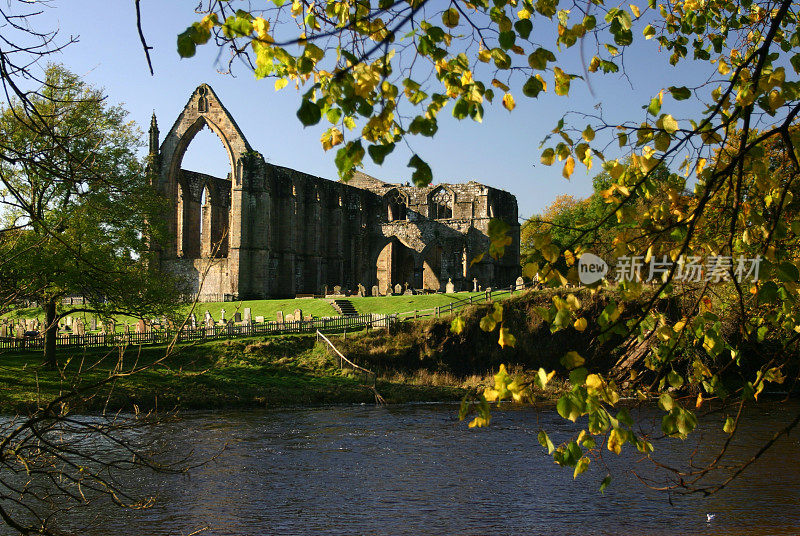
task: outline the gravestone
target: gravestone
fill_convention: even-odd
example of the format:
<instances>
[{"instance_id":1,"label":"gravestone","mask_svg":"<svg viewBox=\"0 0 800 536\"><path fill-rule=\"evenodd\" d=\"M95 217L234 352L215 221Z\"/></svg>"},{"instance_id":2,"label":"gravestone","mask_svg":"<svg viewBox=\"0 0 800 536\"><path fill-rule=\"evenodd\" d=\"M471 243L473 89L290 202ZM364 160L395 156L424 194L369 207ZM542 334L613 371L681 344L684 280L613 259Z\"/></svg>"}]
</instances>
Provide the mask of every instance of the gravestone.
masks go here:
<instances>
[{"instance_id":1,"label":"gravestone","mask_svg":"<svg viewBox=\"0 0 800 536\"><path fill-rule=\"evenodd\" d=\"M402 287L399 283L395 285L394 290L394 294L400 295L401 293L402 295L403 289Z\"/></svg>"},{"instance_id":2,"label":"gravestone","mask_svg":"<svg viewBox=\"0 0 800 536\"><path fill-rule=\"evenodd\" d=\"M264 323L265 319L265 317L263 316L256 316L255 318L255 322L259 324Z\"/></svg>"},{"instance_id":3,"label":"gravestone","mask_svg":"<svg viewBox=\"0 0 800 536\"><path fill-rule=\"evenodd\" d=\"M289 313L285 315L285 322L294 322L295 319L293 314L291 313Z\"/></svg>"},{"instance_id":4,"label":"gravestone","mask_svg":"<svg viewBox=\"0 0 800 536\"><path fill-rule=\"evenodd\" d=\"M226 311L223 307L220 312L220 317L219 324L221 325L225 325L226 321L225 315Z\"/></svg>"},{"instance_id":5,"label":"gravestone","mask_svg":"<svg viewBox=\"0 0 800 536\"><path fill-rule=\"evenodd\" d=\"M211 320L213 321L213 318L211 314L207 309L205 312L205 314L204 319L206 324L208 324L208 321Z\"/></svg>"},{"instance_id":6,"label":"gravestone","mask_svg":"<svg viewBox=\"0 0 800 536\"><path fill-rule=\"evenodd\" d=\"M136 333L138 334L142 334L146 332L146 325L144 320L143 319L139 319L136 325Z\"/></svg>"},{"instance_id":7,"label":"gravestone","mask_svg":"<svg viewBox=\"0 0 800 536\"><path fill-rule=\"evenodd\" d=\"M209 313L205 320L205 325L207 329L213 329L215 325L215 323L213 318Z\"/></svg>"},{"instance_id":8,"label":"gravestone","mask_svg":"<svg viewBox=\"0 0 800 536\"><path fill-rule=\"evenodd\" d=\"M81 336L85 335L85 327L83 321L79 319L75 324L75 334Z\"/></svg>"},{"instance_id":9,"label":"gravestone","mask_svg":"<svg viewBox=\"0 0 800 536\"><path fill-rule=\"evenodd\" d=\"M478 280L479 279L475 278L473 280L473 292L478 292Z\"/></svg>"},{"instance_id":10,"label":"gravestone","mask_svg":"<svg viewBox=\"0 0 800 536\"><path fill-rule=\"evenodd\" d=\"M73 320L71 316L67 316L65 320L66 324L66 326L71 327L72 327Z\"/></svg>"},{"instance_id":11,"label":"gravestone","mask_svg":"<svg viewBox=\"0 0 800 536\"><path fill-rule=\"evenodd\" d=\"M242 321L242 317L241 313L237 311L234 315L234 317L233 321L236 323L240 322Z\"/></svg>"},{"instance_id":12,"label":"gravestone","mask_svg":"<svg viewBox=\"0 0 800 536\"><path fill-rule=\"evenodd\" d=\"M283 312L279 310L276 314L276 319L278 323L283 323L284 321L284 316Z\"/></svg>"},{"instance_id":13,"label":"gravestone","mask_svg":"<svg viewBox=\"0 0 800 536\"><path fill-rule=\"evenodd\" d=\"M23 339L24 337L24 325L20 322L15 326L15 330L14 335L16 339Z\"/></svg>"},{"instance_id":14,"label":"gravestone","mask_svg":"<svg viewBox=\"0 0 800 536\"><path fill-rule=\"evenodd\" d=\"M520 290L524 288L524 280L521 276L516 279L515 284L515 290Z\"/></svg>"},{"instance_id":15,"label":"gravestone","mask_svg":"<svg viewBox=\"0 0 800 536\"><path fill-rule=\"evenodd\" d=\"M115 321L116 320L110 319L106 325L106 329L108 333L115 333L116 328Z\"/></svg>"},{"instance_id":16,"label":"gravestone","mask_svg":"<svg viewBox=\"0 0 800 536\"><path fill-rule=\"evenodd\" d=\"M414 290L409 288L408 288L404 291L404 295L414 295Z\"/></svg>"},{"instance_id":17,"label":"gravestone","mask_svg":"<svg viewBox=\"0 0 800 536\"><path fill-rule=\"evenodd\" d=\"M323 289L323 296L327 296L329 294L328 285L325 285Z\"/></svg>"},{"instance_id":18,"label":"gravestone","mask_svg":"<svg viewBox=\"0 0 800 536\"><path fill-rule=\"evenodd\" d=\"M195 313L192 312L189 317L189 325L191 329L196 329L197 327L197 321Z\"/></svg>"},{"instance_id":19,"label":"gravestone","mask_svg":"<svg viewBox=\"0 0 800 536\"><path fill-rule=\"evenodd\" d=\"M380 296L379 289L377 285L373 285L371 293L373 297L377 297Z\"/></svg>"},{"instance_id":20,"label":"gravestone","mask_svg":"<svg viewBox=\"0 0 800 536\"><path fill-rule=\"evenodd\" d=\"M295 321L302 321L303 319L303 317L301 309L295 309L294 313L294 317Z\"/></svg>"},{"instance_id":21,"label":"gravestone","mask_svg":"<svg viewBox=\"0 0 800 536\"><path fill-rule=\"evenodd\" d=\"M92 332L96 332L98 328L97 323L97 318L93 316L90 320L90 331Z\"/></svg>"},{"instance_id":22,"label":"gravestone","mask_svg":"<svg viewBox=\"0 0 800 536\"><path fill-rule=\"evenodd\" d=\"M244 308L243 320L247 323L251 323L252 321L252 317L251 308Z\"/></svg>"},{"instance_id":23,"label":"gravestone","mask_svg":"<svg viewBox=\"0 0 800 536\"><path fill-rule=\"evenodd\" d=\"M366 290L364 286L360 283L359 283L357 287L357 293L358 297L362 297L366 296Z\"/></svg>"},{"instance_id":24,"label":"gravestone","mask_svg":"<svg viewBox=\"0 0 800 536\"><path fill-rule=\"evenodd\" d=\"M453 283L451 278L449 278L447 283L446 286L446 292L447 294L451 294L455 292L454 284Z\"/></svg>"},{"instance_id":25,"label":"gravestone","mask_svg":"<svg viewBox=\"0 0 800 536\"><path fill-rule=\"evenodd\" d=\"M313 321L313 315L306 315L304 319L306 321Z\"/></svg>"},{"instance_id":26,"label":"gravestone","mask_svg":"<svg viewBox=\"0 0 800 536\"><path fill-rule=\"evenodd\" d=\"M4 320L4 322L0 325L0 338L4 338L8 336L8 327Z\"/></svg>"},{"instance_id":27,"label":"gravestone","mask_svg":"<svg viewBox=\"0 0 800 536\"><path fill-rule=\"evenodd\" d=\"M341 295L342 293L342 287L339 285L335 285L334 288L333 293L334 291L334 295Z\"/></svg>"}]
</instances>

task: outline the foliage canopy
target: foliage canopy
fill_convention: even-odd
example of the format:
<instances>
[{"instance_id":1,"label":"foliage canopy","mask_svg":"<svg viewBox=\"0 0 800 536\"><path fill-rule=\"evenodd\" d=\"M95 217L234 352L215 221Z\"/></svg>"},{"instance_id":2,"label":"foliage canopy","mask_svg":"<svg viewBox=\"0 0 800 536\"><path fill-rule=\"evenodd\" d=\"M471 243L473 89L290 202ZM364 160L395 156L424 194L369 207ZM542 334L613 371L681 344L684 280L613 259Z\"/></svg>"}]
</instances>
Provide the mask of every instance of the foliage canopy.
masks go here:
<instances>
[{"instance_id":1,"label":"foliage canopy","mask_svg":"<svg viewBox=\"0 0 800 536\"><path fill-rule=\"evenodd\" d=\"M18 157L0 162L0 223L4 230L0 236L0 284L4 307L25 302L39 302L46 310L46 360L54 365L54 345L58 320L64 315L82 311L90 311L109 317L113 314L151 315L163 313L178 304L177 282L157 272L147 261L147 237L159 231L147 223L161 206L148 182L135 150L141 146L141 133L126 118L127 113L120 106L108 106L101 92L88 86L62 67L53 65L48 68L42 88L25 103L15 100L0 109L0 135ZM86 297L86 304L66 309L60 307L62 297L75 295Z\"/></svg>"}]
</instances>

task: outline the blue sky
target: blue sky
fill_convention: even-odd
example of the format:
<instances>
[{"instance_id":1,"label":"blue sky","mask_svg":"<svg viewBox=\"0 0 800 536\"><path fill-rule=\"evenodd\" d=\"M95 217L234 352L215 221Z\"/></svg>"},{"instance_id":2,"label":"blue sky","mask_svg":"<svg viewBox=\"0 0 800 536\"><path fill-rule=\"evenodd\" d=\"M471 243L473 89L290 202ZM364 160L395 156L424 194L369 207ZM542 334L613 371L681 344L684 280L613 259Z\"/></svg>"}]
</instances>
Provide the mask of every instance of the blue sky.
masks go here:
<instances>
[{"instance_id":1,"label":"blue sky","mask_svg":"<svg viewBox=\"0 0 800 536\"><path fill-rule=\"evenodd\" d=\"M195 0L141 0L144 30L150 46L156 76L150 76L136 30L134 6L130 0L56 0L37 21L37 27L59 28L63 38L73 34L80 39L55 58L96 86L103 87L111 102L122 103L145 131L155 110L163 137L198 84L208 82L237 121L253 147L270 162L335 180L334 151L324 152L318 139L326 127L320 125L304 129L295 116L300 96L289 87L275 93L272 80L257 81L245 68L236 69L235 76L218 73L217 49L209 45L199 48L195 58L180 59L176 51L176 36L199 17L194 12ZM515 91L517 107L511 114L496 101L487 107L483 123L453 120L447 108L440 115L440 128L435 138L411 139L412 149L431 164L436 182L457 182L473 180L510 191L517 196L521 217L544 210L560 193L584 197L591 192L591 178L599 169L598 162L589 173L579 164L570 182L561 177L561 166L546 167L539 162L539 144L567 110L596 114L601 107L607 121L642 120L645 112L640 107L663 88L677 83L690 70L671 68L651 40L626 59L629 76L590 74L593 97L586 82L574 79L569 97L559 97L550 92L532 100ZM221 144L208 130L203 130L190 147L183 162L183 167L224 177L230 168ZM381 167L368 163L363 171L390 182L407 182L413 170L406 167L411 152L398 148ZM578 47L565 51L566 63L574 73L581 71ZM552 30L543 26L541 42L553 41ZM573 122L583 128L589 121L572 116ZM613 156L615 142L605 155Z\"/></svg>"}]
</instances>

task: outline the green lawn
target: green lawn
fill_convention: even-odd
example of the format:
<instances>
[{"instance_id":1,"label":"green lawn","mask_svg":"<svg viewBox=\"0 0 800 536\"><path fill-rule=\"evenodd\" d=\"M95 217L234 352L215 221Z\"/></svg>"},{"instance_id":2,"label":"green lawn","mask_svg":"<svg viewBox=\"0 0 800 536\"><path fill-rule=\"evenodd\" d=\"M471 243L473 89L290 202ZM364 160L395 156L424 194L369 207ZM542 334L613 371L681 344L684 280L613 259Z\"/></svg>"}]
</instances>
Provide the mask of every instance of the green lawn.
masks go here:
<instances>
[{"instance_id":1,"label":"green lawn","mask_svg":"<svg viewBox=\"0 0 800 536\"><path fill-rule=\"evenodd\" d=\"M338 316L329 299L300 298L298 299L258 300L234 302L200 302L195 305L194 311L199 323L203 319L205 311L209 311L215 320L219 320L223 307L226 312L226 318L233 318L237 311L243 313L245 307L249 307L254 321L256 316L264 316L266 321L275 321L277 311L282 311L286 315L300 308L304 315L312 315L316 317ZM484 293L461 292L454 294L433 294L406 296L362 297L352 297L348 298L360 314L382 314L399 313L445 306L452 302L475 296L483 297ZM42 322L44 318L41 308L26 308L15 310L5 315L6 318L39 318ZM128 317L117 317L117 331L123 330L125 322L135 326L136 319ZM188 315L192 307L186 305L185 311ZM87 322L92 315L82 314ZM497 299L503 299L509 295L505 294Z\"/></svg>"}]
</instances>

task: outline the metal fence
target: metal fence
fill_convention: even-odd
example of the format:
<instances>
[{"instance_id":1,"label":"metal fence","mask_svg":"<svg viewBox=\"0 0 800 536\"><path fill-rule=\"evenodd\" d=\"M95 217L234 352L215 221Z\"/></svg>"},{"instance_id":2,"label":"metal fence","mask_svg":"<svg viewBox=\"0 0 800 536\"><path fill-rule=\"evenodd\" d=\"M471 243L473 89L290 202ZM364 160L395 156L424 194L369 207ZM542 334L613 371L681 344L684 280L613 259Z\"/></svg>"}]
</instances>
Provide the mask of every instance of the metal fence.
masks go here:
<instances>
[{"instance_id":1,"label":"metal fence","mask_svg":"<svg viewBox=\"0 0 800 536\"><path fill-rule=\"evenodd\" d=\"M231 322L225 325L217 325L193 329L189 328L178 331L169 329L153 329L138 333L109 333L74 335L59 335L56 339L56 347L112 347L119 346L165 344L174 341L179 343L267 335L325 332L336 333L377 328L389 328L398 321L397 315L377 315L373 314L348 317L315 318L307 320L255 323L237 325ZM0 350L33 350L42 349L44 344L43 337L17 339L19 338L0 338Z\"/></svg>"}]
</instances>

